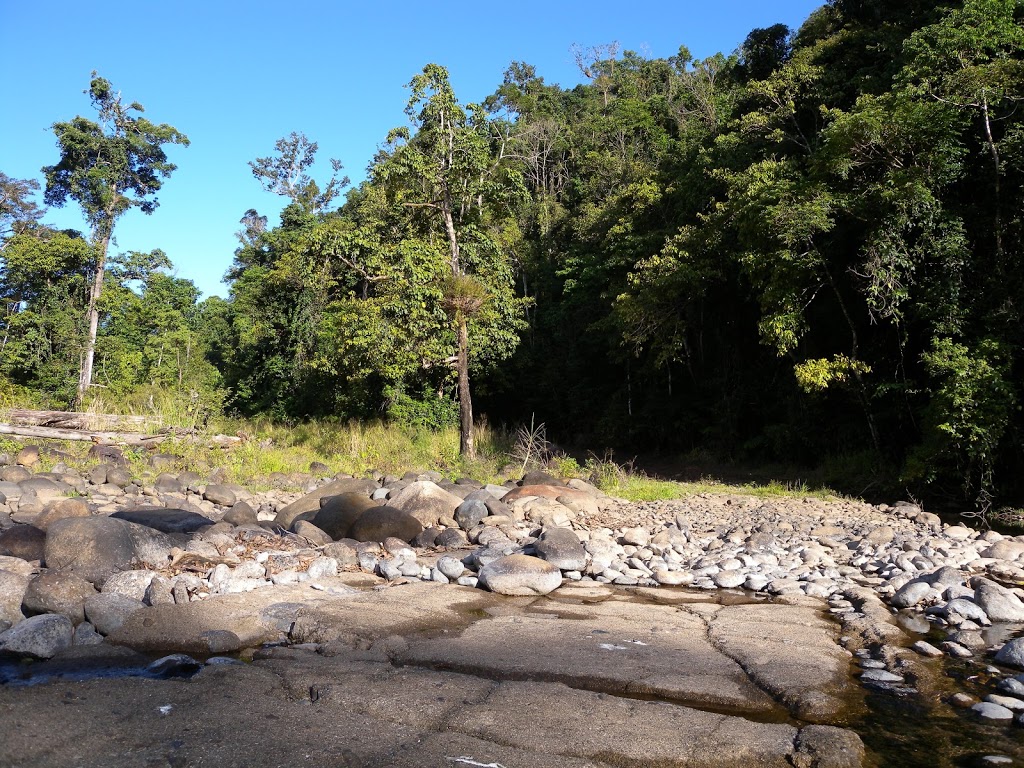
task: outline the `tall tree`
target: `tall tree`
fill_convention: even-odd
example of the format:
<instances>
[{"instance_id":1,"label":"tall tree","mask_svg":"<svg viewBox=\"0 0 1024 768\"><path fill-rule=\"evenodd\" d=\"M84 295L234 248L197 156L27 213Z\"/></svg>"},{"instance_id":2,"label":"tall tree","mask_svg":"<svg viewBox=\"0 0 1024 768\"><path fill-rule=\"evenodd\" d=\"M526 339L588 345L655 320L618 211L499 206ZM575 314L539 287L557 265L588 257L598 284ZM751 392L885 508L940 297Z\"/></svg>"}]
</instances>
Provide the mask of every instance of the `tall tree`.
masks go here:
<instances>
[{"instance_id":1,"label":"tall tree","mask_svg":"<svg viewBox=\"0 0 1024 768\"><path fill-rule=\"evenodd\" d=\"M115 224L124 213L134 207L149 215L159 206L155 195L176 166L168 161L164 144L189 144L186 136L170 125L153 123L141 116L145 109L138 103L124 104L120 93L115 91L110 82L93 72L88 94L99 118L98 123L79 116L68 122L57 122L53 126L61 156L57 164L43 168L46 178L45 202L61 208L69 197L80 205L89 225L96 256L87 314L89 329L77 387L76 405L81 405L91 384L99 319L99 302L103 287L107 255Z\"/></svg>"},{"instance_id":2,"label":"tall tree","mask_svg":"<svg viewBox=\"0 0 1024 768\"><path fill-rule=\"evenodd\" d=\"M0 171L0 245L12 236L18 234L37 222L41 217L43 212L31 198L39 189L39 183L33 179L23 180L12 178Z\"/></svg>"},{"instance_id":3,"label":"tall tree","mask_svg":"<svg viewBox=\"0 0 1024 768\"><path fill-rule=\"evenodd\" d=\"M322 190L308 172L315 161L316 154L319 148L317 142L310 142L304 133L292 132L289 136L280 139L274 144L277 155L259 158L249 163L254 176L267 191L287 197L310 212L316 214L324 211L349 183L348 177L337 177L343 166L339 160L331 158L332 175Z\"/></svg>"},{"instance_id":4,"label":"tall tree","mask_svg":"<svg viewBox=\"0 0 1024 768\"><path fill-rule=\"evenodd\" d=\"M488 303L500 305L502 313L515 305L508 243L502 241L496 221L506 214L511 201L522 199L524 192L520 175L511 168L505 153L508 134L503 124L489 120L481 105L460 106L450 82L447 68L430 63L408 83L412 92L405 111L417 131L413 137L405 126L392 131L388 138L388 146L372 168L373 180L392 187L397 201L410 210L423 212L429 240L436 232L447 244L447 274L443 288L443 302L452 319L456 335L456 362L460 416L460 454L469 458L475 457L470 379L470 325Z\"/></svg>"}]
</instances>

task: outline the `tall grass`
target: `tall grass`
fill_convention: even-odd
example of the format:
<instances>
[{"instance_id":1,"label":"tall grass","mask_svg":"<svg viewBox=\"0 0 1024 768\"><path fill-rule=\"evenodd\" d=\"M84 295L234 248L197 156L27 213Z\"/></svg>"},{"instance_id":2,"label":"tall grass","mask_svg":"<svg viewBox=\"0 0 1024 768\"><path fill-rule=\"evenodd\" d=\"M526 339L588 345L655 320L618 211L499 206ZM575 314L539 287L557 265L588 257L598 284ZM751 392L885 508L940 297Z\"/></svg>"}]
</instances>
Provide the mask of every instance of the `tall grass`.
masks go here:
<instances>
[{"instance_id":1,"label":"tall grass","mask_svg":"<svg viewBox=\"0 0 1024 768\"><path fill-rule=\"evenodd\" d=\"M648 477L628 463L623 464L593 455L582 465L566 454L550 455L537 438L538 425L511 431L480 423L474 431L478 457L472 462L459 456L459 434L456 428L437 430L391 423L328 420L282 423L265 418L245 419L209 416L194 399L164 390L141 390L126 400L98 394L91 397L88 412L154 416L163 427L183 427L195 433L169 437L154 450L169 457L175 471L191 470L205 476L215 469L223 470L228 480L260 489L272 487L298 487L314 462L327 466L318 473L362 475L374 471L386 474L433 470L452 480L464 476L491 483L518 478L525 469L542 468L559 477L585 479L609 494L634 501L675 499L701 493L747 494L761 498L794 497L838 498L837 494L826 488L811 488L802 483L727 484L707 477L697 482L675 482ZM76 458L44 457L42 468L49 468L59 461L84 467L88 443L45 441ZM0 391L0 421L6 416L2 411L15 407L41 407L25 391ZM141 449L125 451L135 476L152 475L147 453ZM217 432L244 438L241 443L228 449L210 447L209 438ZM15 454L24 443L0 436L0 451ZM523 446L524 435L531 439L530 446Z\"/></svg>"}]
</instances>

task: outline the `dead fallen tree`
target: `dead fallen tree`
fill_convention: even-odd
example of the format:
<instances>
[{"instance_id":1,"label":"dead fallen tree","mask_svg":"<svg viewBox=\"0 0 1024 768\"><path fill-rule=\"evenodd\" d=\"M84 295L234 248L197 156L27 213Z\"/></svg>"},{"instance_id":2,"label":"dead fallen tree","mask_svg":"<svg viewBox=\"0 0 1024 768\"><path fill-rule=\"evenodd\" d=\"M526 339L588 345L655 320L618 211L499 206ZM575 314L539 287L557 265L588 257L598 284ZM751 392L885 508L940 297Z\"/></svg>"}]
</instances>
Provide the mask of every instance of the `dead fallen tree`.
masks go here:
<instances>
[{"instance_id":1,"label":"dead fallen tree","mask_svg":"<svg viewBox=\"0 0 1024 768\"><path fill-rule=\"evenodd\" d=\"M91 430L139 433L154 432L160 427L160 420L151 416L85 413L78 412L46 411L23 409L9 409L8 420L11 425L21 427L41 427L87 431Z\"/></svg>"},{"instance_id":2,"label":"dead fallen tree","mask_svg":"<svg viewBox=\"0 0 1024 768\"><path fill-rule=\"evenodd\" d=\"M77 441L85 441L103 444L121 444L135 446L143 446L156 445L170 436L166 434L145 435L137 433L67 429L50 427L22 426L0 422L0 434L5 434L18 436Z\"/></svg>"},{"instance_id":3,"label":"dead fallen tree","mask_svg":"<svg viewBox=\"0 0 1024 768\"><path fill-rule=\"evenodd\" d=\"M0 423L0 433L17 437L90 442L98 444L112 444L137 447L155 447L169 438L196 443L205 443L211 448L229 449L245 441L242 437L220 434L210 436L200 434L194 429L167 427L157 430L159 420L146 416L132 416L18 409L12 409L7 412L9 417L9 423ZM148 428L153 431L149 435L141 430Z\"/></svg>"}]
</instances>

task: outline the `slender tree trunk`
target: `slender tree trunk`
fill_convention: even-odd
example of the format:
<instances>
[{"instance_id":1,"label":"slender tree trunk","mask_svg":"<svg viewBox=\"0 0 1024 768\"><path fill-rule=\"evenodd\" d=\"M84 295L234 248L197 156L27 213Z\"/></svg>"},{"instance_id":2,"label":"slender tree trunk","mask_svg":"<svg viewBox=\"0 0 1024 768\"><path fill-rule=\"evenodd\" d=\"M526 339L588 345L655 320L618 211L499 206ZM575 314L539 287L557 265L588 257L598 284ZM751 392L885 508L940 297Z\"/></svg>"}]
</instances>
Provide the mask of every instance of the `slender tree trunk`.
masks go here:
<instances>
[{"instance_id":1,"label":"slender tree trunk","mask_svg":"<svg viewBox=\"0 0 1024 768\"><path fill-rule=\"evenodd\" d=\"M458 360L457 358L460 422L460 454L464 457L471 460L475 459L475 445L473 435L473 414L470 390L468 349L469 343L467 318L460 313L457 319L458 325Z\"/></svg>"},{"instance_id":2,"label":"slender tree trunk","mask_svg":"<svg viewBox=\"0 0 1024 768\"><path fill-rule=\"evenodd\" d=\"M91 385L92 380L96 342L98 331L98 304L101 294L104 280L105 268L111 233L110 225L104 225L99 228L97 241L98 255L96 270L91 288L87 315L89 328L84 358L82 364L74 407L79 408L83 406L88 389Z\"/></svg>"},{"instance_id":3,"label":"slender tree trunk","mask_svg":"<svg viewBox=\"0 0 1024 768\"><path fill-rule=\"evenodd\" d=\"M982 108L987 142L994 165L994 225L997 256L1003 257L1001 210L1000 160L998 150L992 132L987 96L983 93Z\"/></svg>"}]
</instances>

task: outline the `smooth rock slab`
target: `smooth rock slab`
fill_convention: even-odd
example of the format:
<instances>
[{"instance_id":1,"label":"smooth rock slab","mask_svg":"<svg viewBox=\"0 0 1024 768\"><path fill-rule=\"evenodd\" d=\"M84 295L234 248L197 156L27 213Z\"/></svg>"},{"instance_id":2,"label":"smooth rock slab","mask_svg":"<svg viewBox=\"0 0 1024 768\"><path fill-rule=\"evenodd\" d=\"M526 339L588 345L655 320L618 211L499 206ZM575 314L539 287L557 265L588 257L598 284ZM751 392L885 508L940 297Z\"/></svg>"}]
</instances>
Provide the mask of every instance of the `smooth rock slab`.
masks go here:
<instances>
[{"instance_id":1,"label":"smooth rock slab","mask_svg":"<svg viewBox=\"0 0 1024 768\"><path fill-rule=\"evenodd\" d=\"M848 681L850 654L838 645L839 629L837 625L823 618L816 600L813 604L783 606L774 604L736 605L722 607L710 614L708 634L715 647L737 661L756 684L782 701L796 717L813 722L830 723L844 711L851 696ZM708 611L712 606L689 608Z\"/></svg>"},{"instance_id":2,"label":"smooth rock slab","mask_svg":"<svg viewBox=\"0 0 1024 768\"><path fill-rule=\"evenodd\" d=\"M526 555L514 554L498 558L481 568L478 575L481 583L490 591L500 594L514 596L529 596L549 594L561 584L562 576L558 567L538 558Z\"/></svg>"},{"instance_id":3,"label":"smooth rock slab","mask_svg":"<svg viewBox=\"0 0 1024 768\"><path fill-rule=\"evenodd\" d=\"M839 696L858 697L847 681L849 658L835 644L827 623L813 624L814 612L801 607L772 605L775 620L766 624L762 616L755 613L743 622L741 612L762 606L733 606L737 613L715 631L715 615L727 610L715 605L668 606L612 601L578 607L555 602L551 608L559 616L505 616L476 622L456 637L413 642L398 659L403 663L481 674L491 677L558 682L583 689L655 696L690 705L783 718L788 715L764 690L768 682L791 709L825 720L840 710ZM766 641L765 634L774 637L777 642ZM752 680L750 668L759 676Z\"/></svg>"},{"instance_id":4,"label":"smooth rock slab","mask_svg":"<svg viewBox=\"0 0 1024 768\"><path fill-rule=\"evenodd\" d=\"M620 699L549 684L501 683L448 673L394 668L387 662L360 662L293 651L288 659L260 661L250 665L207 666L191 679L170 683L134 678L65 682L21 688L0 687L0 707L8 727L0 744L0 764L55 768L73 765L127 768L142 765L215 765L263 768L295 764L298 754L304 764L356 768L462 768L499 765L508 768L594 768L660 766L667 768L788 767L801 742L816 743L813 731L784 724L765 724L653 702ZM845 768L849 764L820 761L817 768ZM845 745L848 732L836 731L834 741ZM110 731L112 712L118 719L118 729ZM239 728L238 723L259 723L259 728ZM74 717L68 717L68 700L74 700Z\"/></svg>"}]
</instances>

